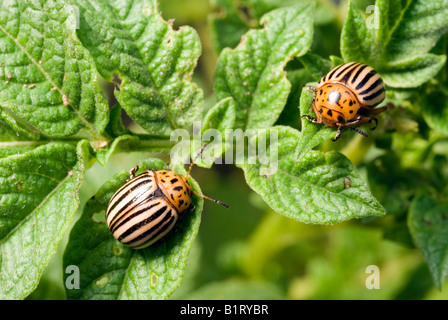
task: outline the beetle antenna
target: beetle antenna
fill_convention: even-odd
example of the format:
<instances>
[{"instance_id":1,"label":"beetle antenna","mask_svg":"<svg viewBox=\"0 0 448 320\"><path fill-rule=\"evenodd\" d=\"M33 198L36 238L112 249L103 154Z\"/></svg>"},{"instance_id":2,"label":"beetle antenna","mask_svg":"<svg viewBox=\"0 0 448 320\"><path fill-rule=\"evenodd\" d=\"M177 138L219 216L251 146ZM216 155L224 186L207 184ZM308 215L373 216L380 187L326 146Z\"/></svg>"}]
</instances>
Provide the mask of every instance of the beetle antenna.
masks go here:
<instances>
[{"instance_id":1,"label":"beetle antenna","mask_svg":"<svg viewBox=\"0 0 448 320\"><path fill-rule=\"evenodd\" d=\"M349 127L350 129L366 137L368 137L368 134L364 131L355 127Z\"/></svg>"},{"instance_id":2,"label":"beetle antenna","mask_svg":"<svg viewBox=\"0 0 448 320\"><path fill-rule=\"evenodd\" d=\"M208 144L204 144L199 151L195 157L196 158L193 158L188 170L187 175L186 173L185 179L187 179L188 178L195 161L197 160L197 159L202 153L207 145Z\"/></svg>"},{"instance_id":3,"label":"beetle antenna","mask_svg":"<svg viewBox=\"0 0 448 320\"><path fill-rule=\"evenodd\" d=\"M219 200L214 199L199 193L198 192L193 190L193 192L197 195L214 202L223 206L227 208L229 208L229 206L225 203Z\"/></svg>"}]
</instances>

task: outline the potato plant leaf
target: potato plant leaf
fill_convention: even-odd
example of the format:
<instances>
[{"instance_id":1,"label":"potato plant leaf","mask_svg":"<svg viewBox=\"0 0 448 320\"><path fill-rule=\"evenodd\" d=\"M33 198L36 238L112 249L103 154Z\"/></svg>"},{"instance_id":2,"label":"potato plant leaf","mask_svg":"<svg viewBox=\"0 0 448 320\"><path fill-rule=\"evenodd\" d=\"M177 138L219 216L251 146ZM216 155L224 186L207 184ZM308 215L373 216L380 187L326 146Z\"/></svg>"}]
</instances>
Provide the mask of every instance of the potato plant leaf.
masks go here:
<instances>
[{"instance_id":1,"label":"potato plant leaf","mask_svg":"<svg viewBox=\"0 0 448 320\"><path fill-rule=\"evenodd\" d=\"M256 140L269 136L270 138L265 159L251 163L249 158L246 164L240 165L245 174L246 181L251 188L258 193L273 210L285 216L305 223L330 224L368 216L381 216L385 214L385 210L370 192L368 187L361 177L357 170L345 156L337 152L324 153L319 151L312 151L305 153L297 162L294 156L301 133L289 127L274 127L258 134L251 143L256 144ZM278 136L277 141L271 142L274 136ZM266 165L266 160L272 161Z\"/></svg>"},{"instance_id":2,"label":"potato plant leaf","mask_svg":"<svg viewBox=\"0 0 448 320\"><path fill-rule=\"evenodd\" d=\"M34 2L19 0L13 1L2 1L0 11L0 106L23 121L35 131L45 136L56 137L65 137L77 134L82 129L86 130L93 139L101 140L108 120L108 108L106 100L97 82L97 76L93 61L89 53L81 44L77 37L73 9L63 0L49 0Z\"/></svg>"},{"instance_id":3,"label":"potato plant leaf","mask_svg":"<svg viewBox=\"0 0 448 320\"><path fill-rule=\"evenodd\" d=\"M440 289L448 274L448 203L438 203L432 198L422 195L414 198L410 208L408 219L408 226L415 244L422 252L423 256L427 263L431 272L435 286Z\"/></svg>"},{"instance_id":4,"label":"potato plant leaf","mask_svg":"<svg viewBox=\"0 0 448 320\"><path fill-rule=\"evenodd\" d=\"M99 72L106 80L115 82L117 86L115 96L127 114L150 134L169 135L170 131L177 128L189 128L195 120L199 120L203 106L203 92L190 80L201 51L200 39L192 27L181 27L177 32L173 28L171 22L165 22L159 14L156 0L119 0L71 0L72 4L77 6L81 13L78 35L84 46L91 52Z\"/></svg>"},{"instance_id":5,"label":"potato plant leaf","mask_svg":"<svg viewBox=\"0 0 448 320\"><path fill-rule=\"evenodd\" d=\"M403 1L387 0L377 0L375 9L365 20L354 1L350 1L347 15L341 35L341 52L345 62L354 61L368 63L381 74L386 84L396 88L414 88L426 82L432 78L440 71L446 60L446 55L437 55L430 52L440 38L448 29L448 2L441 0L428 1L422 0L407 0Z\"/></svg>"},{"instance_id":6,"label":"potato plant leaf","mask_svg":"<svg viewBox=\"0 0 448 320\"><path fill-rule=\"evenodd\" d=\"M264 28L260 30L252 30L244 35L241 43L234 50L227 48L222 51L219 57L215 77L214 90L219 100L229 97L233 97L236 107L236 118L235 127L243 129L250 128L264 128L273 125L279 116L287 101L291 86L283 69L288 61L295 57L303 55L307 52L311 45L313 33L313 23L310 5L302 5L292 7L282 8L267 13L261 20Z\"/></svg>"},{"instance_id":7,"label":"potato plant leaf","mask_svg":"<svg viewBox=\"0 0 448 320\"><path fill-rule=\"evenodd\" d=\"M207 147L203 151L199 158L194 162L199 166L207 168L210 168L216 160L220 158L223 153L226 149L226 142L228 131L226 130L230 130L234 127L235 119L235 105L232 98L226 98L219 102L209 110L205 116L200 129L200 137L195 137L193 140L193 150L195 150L195 154L199 151L203 144L207 144Z\"/></svg>"},{"instance_id":8,"label":"potato plant leaf","mask_svg":"<svg viewBox=\"0 0 448 320\"><path fill-rule=\"evenodd\" d=\"M251 28L258 26L258 22L266 13L279 8L305 4L313 6L312 17L315 25L320 25L327 24L335 18L333 11L334 4L330 1L324 0L241 0L237 1L233 0L214 0L218 8L218 12L211 15L209 20L215 49L219 54L225 47L233 48L237 46L241 39L241 36Z\"/></svg>"},{"instance_id":9,"label":"potato plant leaf","mask_svg":"<svg viewBox=\"0 0 448 320\"><path fill-rule=\"evenodd\" d=\"M79 143L78 147L64 143L52 143L34 148L22 150L0 159L0 299L23 299L36 288L44 269L56 251L59 242L63 237L69 226L79 205L78 192L83 180L84 171L89 158L88 142L84 140Z\"/></svg>"},{"instance_id":10,"label":"potato plant leaf","mask_svg":"<svg viewBox=\"0 0 448 320\"><path fill-rule=\"evenodd\" d=\"M422 110L422 114L424 118L427 123L432 129L445 135L448 135L448 93L441 90L439 92L438 90L429 93L421 97L420 102Z\"/></svg>"}]
</instances>

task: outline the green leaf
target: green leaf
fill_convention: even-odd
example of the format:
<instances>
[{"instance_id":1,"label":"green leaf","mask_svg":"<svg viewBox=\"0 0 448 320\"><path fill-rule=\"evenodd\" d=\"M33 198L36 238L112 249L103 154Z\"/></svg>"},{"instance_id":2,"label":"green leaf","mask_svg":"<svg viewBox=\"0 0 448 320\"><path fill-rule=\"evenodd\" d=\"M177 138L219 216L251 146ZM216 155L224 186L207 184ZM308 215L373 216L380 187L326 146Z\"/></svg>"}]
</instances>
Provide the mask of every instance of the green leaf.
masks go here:
<instances>
[{"instance_id":1,"label":"green leaf","mask_svg":"<svg viewBox=\"0 0 448 320\"><path fill-rule=\"evenodd\" d=\"M371 191L384 207L388 213L399 217L404 215L408 210L412 199L419 193L424 192L428 195L436 195L439 187L435 182L441 183L436 175L421 168L411 167L403 168L400 163L400 158L395 154L391 152L386 152L385 154L378 157L373 161L367 164L368 181Z\"/></svg>"},{"instance_id":2,"label":"green leaf","mask_svg":"<svg viewBox=\"0 0 448 320\"><path fill-rule=\"evenodd\" d=\"M251 28L258 27L258 20L267 13L278 8L305 5L313 5L312 17L315 25L320 25L327 24L335 19L335 14L334 4L329 0L238 0L214 0L218 9L211 15L209 20L212 38L216 52L220 53L225 47L233 48L237 46L240 41L242 36Z\"/></svg>"},{"instance_id":3,"label":"green leaf","mask_svg":"<svg viewBox=\"0 0 448 320\"><path fill-rule=\"evenodd\" d=\"M430 1L420 0L405 0L401 1L387 0L378 0L377 4L380 12L380 28L382 36L378 37L382 43L385 60L395 61L404 60L422 55L428 52L434 47L441 36L448 31L448 2L444 0L434 0ZM388 18L383 18L385 14Z\"/></svg>"},{"instance_id":4,"label":"green leaf","mask_svg":"<svg viewBox=\"0 0 448 320\"><path fill-rule=\"evenodd\" d=\"M115 106L110 109L110 119L108 124L106 128L106 133L107 131L109 135L113 137L117 137L121 135L125 135L131 133L125 127L122 121L122 109L121 105L117 103Z\"/></svg>"},{"instance_id":5,"label":"green leaf","mask_svg":"<svg viewBox=\"0 0 448 320\"><path fill-rule=\"evenodd\" d=\"M224 134L225 130L233 128L235 117L235 105L232 98L227 98L220 101L214 106L209 110L204 118L204 123L202 126L201 131L202 135L206 130L211 129L215 129Z\"/></svg>"},{"instance_id":6,"label":"green leaf","mask_svg":"<svg viewBox=\"0 0 448 320\"><path fill-rule=\"evenodd\" d=\"M215 0L215 6L219 8L219 11L210 15L209 22L212 39L215 51L219 53L226 47L233 48L239 43L243 34L247 32L250 23L244 19L236 7L235 0Z\"/></svg>"},{"instance_id":7,"label":"green leaf","mask_svg":"<svg viewBox=\"0 0 448 320\"><path fill-rule=\"evenodd\" d=\"M9 110L16 116L43 135L54 137L64 137L76 134L82 129L87 130L94 139L100 139L108 120L108 104L97 83L97 76L93 61L88 52L81 44L76 35L73 10L63 0L49 0L32 2L21 0L2 2L0 9L0 68L0 106Z\"/></svg>"},{"instance_id":8,"label":"green leaf","mask_svg":"<svg viewBox=\"0 0 448 320\"><path fill-rule=\"evenodd\" d=\"M310 47L312 42L313 26L310 6L298 6L296 7L282 8L270 12L263 17L261 21L265 28L260 30L252 30L245 34L241 43L233 50L227 48L222 51L219 57L215 77L214 89L218 100L233 96L236 106L236 128L264 128L273 125L286 104L291 86L283 70L288 61L295 57L305 54Z\"/></svg>"},{"instance_id":9,"label":"green leaf","mask_svg":"<svg viewBox=\"0 0 448 320\"><path fill-rule=\"evenodd\" d=\"M291 89L286 105L278 119L275 125L286 125L290 126L294 128L300 128L301 123L300 114L298 107L300 103L300 99L302 91L304 85L313 81L314 79L306 69L302 68L303 69L292 70L287 72L287 76L288 80L291 84Z\"/></svg>"},{"instance_id":10,"label":"green leaf","mask_svg":"<svg viewBox=\"0 0 448 320\"><path fill-rule=\"evenodd\" d=\"M234 126L235 120L235 105L232 98L227 98L220 101L210 109L204 118L201 128L200 137L194 137L193 142L193 150L199 151L203 144L207 143L207 147L203 151L200 157L194 162L199 166L207 168L211 168L213 164L226 150L227 130L231 130Z\"/></svg>"},{"instance_id":11,"label":"green leaf","mask_svg":"<svg viewBox=\"0 0 448 320\"><path fill-rule=\"evenodd\" d=\"M111 156L115 153L126 151L130 151L135 150L141 140L137 136L129 135L122 135L113 140L108 146L98 149L96 153L96 159L102 166L106 165Z\"/></svg>"},{"instance_id":12,"label":"green leaf","mask_svg":"<svg viewBox=\"0 0 448 320\"><path fill-rule=\"evenodd\" d=\"M443 134L448 136L448 97L447 93L440 91L435 91L422 96L420 103L423 117L430 128Z\"/></svg>"},{"instance_id":13,"label":"green leaf","mask_svg":"<svg viewBox=\"0 0 448 320\"><path fill-rule=\"evenodd\" d=\"M14 155L22 154L32 150L38 146L42 144L40 143L36 143L32 141L7 141L5 142L0 142L0 158L3 158L8 157Z\"/></svg>"},{"instance_id":14,"label":"green leaf","mask_svg":"<svg viewBox=\"0 0 448 320\"><path fill-rule=\"evenodd\" d=\"M126 247L114 239L106 224L104 215L109 201L118 188L122 186L130 176L125 172L117 175L103 185L93 198L87 202L83 214L72 229L67 247L64 256L64 267L74 265L80 268L80 289L66 289L68 299L129 299L133 300L142 299L165 299L171 295L181 283L189 252L199 228L202 209L203 199L198 196L193 196L194 211L185 213L171 232L160 241L145 249L137 250ZM165 163L158 159L148 159L139 164L140 169L137 174L146 169L166 169ZM199 187L193 179L188 179L195 191L201 192ZM178 174L185 174L185 169L176 167Z\"/></svg>"},{"instance_id":15,"label":"green leaf","mask_svg":"<svg viewBox=\"0 0 448 320\"><path fill-rule=\"evenodd\" d=\"M429 80L433 79L442 68L446 61L446 55L441 55L428 54L403 61L392 62L382 68L382 77L386 84L393 87L402 88L411 88L422 85Z\"/></svg>"},{"instance_id":16,"label":"green leaf","mask_svg":"<svg viewBox=\"0 0 448 320\"><path fill-rule=\"evenodd\" d=\"M329 60L323 58L317 55L310 52L299 58L300 62L301 62L312 77L314 81L318 82L325 75L333 68L332 62Z\"/></svg>"},{"instance_id":17,"label":"green leaf","mask_svg":"<svg viewBox=\"0 0 448 320\"><path fill-rule=\"evenodd\" d=\"M354 61L367 63L379 72L388 86L396 88L415 88L430 80L440 71L446 60L446 55L435 55L429 53L443 34L448 30L448 3L444 0L427 1L421 0L405 0L401 1L389 0L377 0L375 9L379 12L374 12L365 19L351 0L341 36L341 52L345 62Z\"/></svg>"},{"instance_id":18,"label":"green leaf","mask_svg":"<svg viewBox=\"0 0 448 320\"><path fill-rule=\"evenodd\" d=\"M64 143L54 143L42 146L0 159L0 250L1 254L0 263L0 299L22 299L32 292L38 284L43 271L56 251L59 242L70 225L79 205L78 192L83 180L86 162L88 161L88 142L84 140L79 143L78 148Z\"/></svg>"},{"instance_id":19,"label":"green leaf","mask_svg":"<svg viewBox=\"0 0 448 320\"><path fill-rule=\"evenodd\" d=\"M268 12L282 7L289 7L297 5L312 5L314 9L312 13L314 22L317 25L325 24L334 19L333 8L333 4L331 1L323 0L240 0L239 3L247 7L247 11L254 17L258 19Z\"/></svg>"},{"instance_id":20,"label":"green leaf","mask_svg":"<svg viewBox=\"0 0 448 320\"><path fill-rule=\"evenodd\" d=\"M91 52L99 72L106 80L117 82L118 88L115 92L115 96L128 115L150 134L169 135L170 131L177 128L189 128L195 120L200 119L203 106L203 92L191 80L192 74L201 53L201 42L195 30L186 26L174 31L171 22L164 21L160 15L155 0L143 0L139 1L129 0L122 1L106 0L101 1L85 0L71 0L81 11L80 27L78 35L83 44Z\"/></svg>"},{"instance_id":21,"label":"green leaf","mask_svg":"<svg viewBox=\"0 0 448 320\"><path fill-rule=\"evenodd\" d=\"M345 61L352 61L363 62L373 66L374 65L378 65L380 58L380 50L375 38L374 29L368 28L366 22L361 14L352 1L350 1L347 15L341 35L341 53Z\"/></svg>"},{"instance_id":22,"label":"green leaf","mask_svg":"<svg viewBox=\"0 0 448 320\"><path fill-rule=\"evenodd\" d=\"M448 274L448 203L437 203L434 199L421 195L413 199L409 212L408 219L408 223L411 234L415 244L422 252L423 256L427 263L431 272L435 286L440 289Z\"/></svg>"},{"instance_id":23,"label":"green leaf","mask_svg":"<svg viewBox=\"0 0 448 320\"><path fill-rule=\"evenodd\" d=\"M39 133L34 130L33 129L14 117L12 113L7 109L4 110L0 108L0 141L5 141L28 140L38 140L40 136Z\"/></svg>"},{"instance_id":24,"label":"green leaf","mask_svg":"<svg viewBox=\"0 0 448 320\"><path fill-rule=\"evenodd\" d=\"M333 67L335 67L344 63L344 61L341 57L332 55L331 57L330 55L330 59L333 64Z\"/></svg>"},{"instance_id":25,"label":"green leaf","mask_svg":"<svg viewBox=\"0 0 448 320\"><path fill-rule=\"evenodd\" d=\"M273 210L285 216L305 223L324 224L331 224L351 219L369 216L381 216L385 214L385 210L372 195L357 170L345 156L336 152L323 153L316 151L307 152L297 162L294 156L300 140L300 132L288 127L275 127L266 130L271 139L267 147L267 154L264 158L270 159L271 175L267 174L266 165L257 160L254 164L248 162L240 166L245 174L246 181L251 188L258 193ZM263 133L259 133L252 143L256 144L255 140L264 139ZM276 130L279 143L271 142ZM276 164L278 169L272 174Z\"/></svg>"}]
</instances>

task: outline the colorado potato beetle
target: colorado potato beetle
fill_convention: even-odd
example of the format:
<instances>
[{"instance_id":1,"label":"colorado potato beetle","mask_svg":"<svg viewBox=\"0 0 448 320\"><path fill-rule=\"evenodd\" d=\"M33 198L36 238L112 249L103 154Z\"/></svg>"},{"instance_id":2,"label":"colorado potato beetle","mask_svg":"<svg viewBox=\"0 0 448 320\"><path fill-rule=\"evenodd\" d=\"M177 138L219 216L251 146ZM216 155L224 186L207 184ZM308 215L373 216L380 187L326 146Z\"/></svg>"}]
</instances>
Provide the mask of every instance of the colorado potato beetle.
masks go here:
<instances>
[{"instance_id":1,"label":"colorado potato beetle","mask_svg":"<svg viewBox=\"0 0 448 320\"><path fill-rule=\"evenodd\" d=\"M173 229L181 214L192 209L192 197L193 193L227 207L228 205L218 200L212 199L194 191L187 180L194 162L193 160L185 177L170 170L146 170L138 176L135 175L136 167L130 171L130 178L110 199L106 213L106 220L109 228L116 239L127 246L137 249L148 247L162 238ZM204 149L204 145L200 152Z\"/></svg>"},{"instance_id":2,"label":"colorado potato beetle","mask_svg":"<svg viewBox=\"0 0 448 320\"><path fill-rule=\"evenodd\" d=\"M371 130L375 129L377 122L376 116L387 109L387 107L375 108L385 99L385 89L384 84L380 76L374 69L367 65L362 63L350 62L336 67L321 79L316 88L309 87L315 94L312 103L312 108L317 118L306 115L302 116L315 123L321 123L334 128L338 128L335 137L331 140L335 141L339 139L343 128L347 127L367 137L367 133L356 127L375 121L375 125Z\"/></svg>"}]
</instances>

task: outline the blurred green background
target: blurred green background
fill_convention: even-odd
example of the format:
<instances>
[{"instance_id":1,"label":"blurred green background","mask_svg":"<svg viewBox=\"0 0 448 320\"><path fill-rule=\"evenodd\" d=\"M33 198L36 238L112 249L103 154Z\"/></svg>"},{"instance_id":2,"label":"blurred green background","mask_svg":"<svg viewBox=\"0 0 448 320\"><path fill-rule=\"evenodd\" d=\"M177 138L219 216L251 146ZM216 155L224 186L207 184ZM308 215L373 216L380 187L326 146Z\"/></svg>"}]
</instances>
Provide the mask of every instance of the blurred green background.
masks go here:
<instances>
[{"instance_id":1,"label":"blurred green background","mask_svg":"<svg viewBox=\"0 0 448 320\"><path fill-rule=\"evenodd\" d=\"M274 212L246 185L242 171L231 165L215 165L211 170L195 167L191 174L199 182L204 194L230 204L230 210L205 200L201 227L190 256L184 279L180 287L171 298L176 299L448 299L448 291L435 289L428 269L417 249L385 239L382 223L372 223L368 220L354 221L331 226L306 225L284 217ZM245 26L257 27L255 18L257 12L247 12L244 4L252 1L235 2L223 0L160 0L160 11L166 20L174 19L174 26L190 25L197 30L202 41L203 51L193 80L203 88L210 106L214 101L212 89L214 73L219 47L226 44L215 37L211 29L211 19L224 16L223 8L216 4L236 3ZM347 1L334 1L316 0L316 26L313 51L324 57L339 55L339 37L346 10ZM115 173L132 168L140 159L156 156L168 161L166 155L139 153L114 155L105 168L96 164L88 171L81 192L81 205L77 218L82 211L85 201L93 195L101 185ZM62 258L69 233L61 243L57 254L44 272L41 283L27 299L65 299L62 264ZM366 280L370 274L366 273L368 265L377 265L380 271L380 289L366 289ZM238 41L242 30L241 21L235 21L235 31L228 43ZM357 1L364 7L375 1Z\"/></svg>"}]
</instances>

